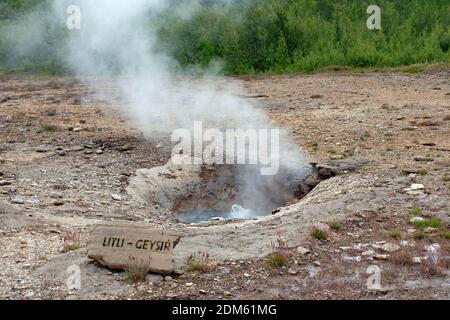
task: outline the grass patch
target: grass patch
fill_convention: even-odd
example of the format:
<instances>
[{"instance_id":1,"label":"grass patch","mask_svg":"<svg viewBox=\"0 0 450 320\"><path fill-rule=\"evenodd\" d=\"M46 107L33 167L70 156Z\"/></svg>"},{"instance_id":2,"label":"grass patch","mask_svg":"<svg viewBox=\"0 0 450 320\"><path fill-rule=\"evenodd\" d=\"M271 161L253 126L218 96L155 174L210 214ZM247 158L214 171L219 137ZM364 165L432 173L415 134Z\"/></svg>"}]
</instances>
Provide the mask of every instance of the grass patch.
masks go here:
<instances>
[{"instance_id":1,"label":"grass patch","mask_svg":"<svg viewBox=\"0 0 450 320\"><path fill-rule=\"evenodd\" d=\"M423 211L423 209L419 207L414 207L410 209L410 213L414 215L418 215L422 213Z\"/></svg>"},{"instance_id":2,"label":"grass patch","mask_svg":"<svg viewBox=\"0 0 450 320\"><path fill-rule=\"evenodd\" d=\"M286 242L284 241L279 237L276 242L271 244L271 247L273 252L267 256L267 267L269 270L273 270L281 268L288 265L290 260L289 257L289 249Z\"/></svg>"},{"instance_id":3,"label":"grass patch","mask_svg":"<svg viewBox=\"0 0 450 320\"><path fill-rule=\"evenodd\" d=\"M137 259L133 257L129 257L129 262L125 270L125 274L127 281L131 283L135 283L144 282L146 278L147 273L149 272L150 268L149 262L145 262L144 260L137 260Z\"/></svg>"},{"instance_id":4,"label":"grass patch","mask_svg":"<svg viewBox=\"0 0 450 320\"><path fill-rule=\"evenodd\" d=\"M435 217L430 219L425 219L422 221L420 221L412 222L412 224L418 227L423 228L429 227L436 228L440 227L442 225L442 221L438 218Z\"/></svg>"},{"instance_id":5,"label":"grass patch","mask_svg":"<svg viewBox=\"0 0 450 320\"><path fill-rule=\"evenodd\" d=\"M414 254L413 250L409 247L404 247L397 251L391 254L390 259L391 262L397 265L404 266L410 266L414 264L413 261Z\"/></svg>"},{"instance_id":6,"label":"grass patch","mask_svg":"<svg viewBox=\"0 0 450 320\"><path fill-rule=\"evenodd\" d=\"M267 259L267 263L270 270L277 269L278 269L284 266L287 266L289 262L289 257L283 254L277 253L273 253L269 255Z\"/></svg>"},{"instance_id":7,"label":"grass patch","mask_svg":"<svg viewBox=\"0 0 450 320\"><path fill-rule=\"evenodd\" d=\"M426 176L428 173L428 171L424 169L420 169L418 172L419 175L422 176Z\"/></svg>"},{"instance_id":8,"label":"grass patch","mask_svg":"<svg viewBox=\"0 0 450 320\"><path fill-rule=\"evenodd\" d=\"M447 173L443 175L442 180L442 181L447 182L449 182L450 181L450 177Z\"/></svg>"},{"instance_id":9,"label":"grass patch","mask_svg":"<svg viewBox=\"0 0 450 320\"><path fill-rule=\"evenodd\" d=\"M192 254L190 258L186 261L186 267L187 271L191 272L194 271L198 271L203 273L208 271L210 266L209 261L209 254L204 252L199 252L195 254Z\"/></svg>"},{"instance_id":10,"label":"grass patch","mask_svg":"<svg viewBox=\"0 0 450 320\"><path fill-rule=\"evenodd\" d=\"M311 232L311 236L315 239L318 240L323 241L327 240L328 236L327 232L318 228L314 228Z\"/></svg>"},{"instance_id":11,"label":"grass patch","mask_svg":"<svg viewBox=\"0 0 450 320\"><path fill-rule=\"evenodd\" d=\"M413 234L413 238L417 240L421 240L425 238L426 234L422 231L418 231Z\"/></svg>"},{"instance_id":12,"label":"grass patch","mask_svg":"<svg viewBox=\"0 0 450 320\"><path fill-rule=\"evenodd\" d=\"M329 225L331 229L335 230L339 230L341 227L341 226L340 222L334 220L334 221L329 222L329 224L327 225Z\"/></svg>"},{"instance_id":13,"label":"grass patch","mask_svg":"<svg viewBox=\"0 0 450 320\"><path fill-rule=\"evenodd\" d=\"M442 237L448 239L450 239L450 232L443 232L439 235Z\"/></svg>"},{"instance_id":14,"label":"grass patch","mask_svg":"<svg viewBox=\"0 0 450 320\"><path fill-rule=\"evenodd\" d=\"M396 239L400 239L401 237L401 232L398 230L394 230L390 232L389 235L392 238Z\"/></svg>"},{"instance_id":15,"label":"grass patch","mask_svg":"<svg viewBox=\"0 0 450 320\"><path fill-rule=\"evenodd\" d=\"M68 233L64 235L63 240L64 243L62 252L65 253L70 252L68 251L73 251L77 250L81 248L81 243L79 234L75 233Z\"/></svg>"},{"instance_id":16,"label":"grass patch","mask_svg":"<svg viewBox=\"0 0 450 320\"><path fill-rule=\"evenodd\" d=\"M48 132L55 132L59 131L60 128L58 126L50 124L42 124L40 128L41 128L41 131Z\"/></svg>"}]
</instances>

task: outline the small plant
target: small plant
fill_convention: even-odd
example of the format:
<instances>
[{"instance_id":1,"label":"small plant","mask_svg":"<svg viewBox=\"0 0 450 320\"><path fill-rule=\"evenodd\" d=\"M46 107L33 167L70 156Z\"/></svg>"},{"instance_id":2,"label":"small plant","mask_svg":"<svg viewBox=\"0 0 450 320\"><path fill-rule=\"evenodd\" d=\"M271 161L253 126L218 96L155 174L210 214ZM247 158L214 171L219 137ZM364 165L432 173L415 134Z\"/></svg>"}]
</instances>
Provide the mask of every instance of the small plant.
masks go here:
<instances>
[{"instance_id":1,"label":"small plant","mask_svg":"<svg viewBox=\"0 0 450 320\"><path fill-rule=\"evenodd\" d=\"M284 266L288 265L289 259L287 256L277 253L273 253L268 256L268 261L267 261L269 269L278 269Z\"/></svg>"},{"instance_id":2,"label":"small plant","mask_svg":"<svg viewBox=\"0 0 450 320\"><path fill-rule=\"evenodd\" d=\"M410 213L414 215L418 215L422 213L423 209L419 207L414 207L410 209Z\"/></svg>"},{"instance_id":3,"label":"small plant","mask_svg":"<svg viewBox=\"0 0 450 320\"><path fill-rule=\"evenodd\" d=\"M328 236L327 232L318 228L314 228L311 232L311 236L316 239L322 241L327 240Z\"/></svg>"},{"instance_id":4,"label":"small plant","mask_svg":"<svg viewBox=\"0 0 450 320\"><path fill-rule=\"evenodd\" d=\"M433 219L432 217L432 219L428 221L428 226L434 228L439 228L441 226L442 222L439 218L434 217Z\"/></svg>"},{"instance_id":5,"label":"small plant","mask_svg":"<svg viewBox=\"0 0 450 320\"><path fill-rule=\"evenodd\" d=\"M450 232L444 232L440 233L440 236L447 239L450 239Z\"/></svg>"},{"instance_id":6,"label":"small plant","mask_svg":"<svg viewBox=\"0 0 450 320\"><path fill-rule=\"evenodd\" d=\"M341 227L340 222L339 222L335 220L330 222L329 221L329 225L331 229L335 230L339 230Z\"/></svg>"},{"instance_id":7,"label":"small plant","mask_svg":"<svg viewBox=\"0 0 450 320\"><path fill-rule=\"evenodd\" d=\"M438 228L441 226L442 222L439 218L435 217L431 219L426 219L412 222L412 224L418 227L423 228L430 227L434 228Z\"/></svg>"},{"instance_id":8,"label":"small plant","mask_svg":"<svg viewBox=\"0 0 450 320\"><path fill-rule=\"evenodd\" d=\"M345 158L349 158L355 155L354 154L352 151L343 151L345 152L341 152L340 155Z\"/></svg>"},{"instance_id":9,"label":"small plant","mask_svg":"<svg viewBox=\"0 0 450 320\"><path fill-rule=\"evenodd\" d=\"M423 231L418 231L414 233L413 236L414 239L420 240L424 239L426 235L425 234Z\"/></svg>"},{"instance_id":10,"label":"small plant","mask_svg":"<svg viewBox=\"0 0 450 320\"><path fill-rule=\"evenodd\" d=\"M144 282L147 274L150 269L150 263L143 260L138 260L134 257L129 256L129 261L126 267L125 272L126 278L128 282L135 283Z\"/></svg>"},{"instance_id":11,"label":"small plant","mask_svg":"<svg viewBox=\"0 0 450 320\"><path fill-rule=\"evenodd\" d=\"M422 176L426 176L428 173L428 171L424 169L420 169L418 172L419 175Z\"/></svg>"},{"instance_id":12,"label":"small plant","mask_svg":"<svg viewBox=\"0 0 450 320\"><path fill-rule=\"evenodd\" d=\"M281 237L278 237L276 243L272 243L271 246L273 252L268 256L267 261L267 265L269 270L279 269L280 268L288 265L289 263L289 249L285 241L282 240Z\"/></svg>"},{"instance_id":13,"label":"small plant","mask_svg":"<svg viewBox=\"0 0 450 320\"><path fill-rule=\"evenodd\" d=\"M414 252L412 251L414 250L409 247L404 247L397 251L391 254L390 259L391 262L397 265L406 266L414 265L413 264Z\"/></svg>"},{"instance_id":14,"label":"small plant","mask_svg":"<svg viewBox=\"0 0 450 320\"><path fill-rule=\"evenodd\" d=\"M209 254L204 252L198 252L197 254L193 254L186 262L186 267L189 272L196 271L202 272L203 273L208 271L209 269Z\"/></svg>"},{"instance_id":15,"label":"small plant","mask_svg":"<svg viewBox=\"0 0 450 320\"><path fill-rule=\"evenodd\" d=\"M445 173L442 178L442 181L447 182L449 182L450 180L450 176L446 173Z\"/></svg>"},{"instance_id":16,"label":"small plant","mask_svg":"<svg viewBox=\"0 0 450 320\"><path fill-rule=\"evenodd\" d=\"M64 253L68 253L66 252L77 250L81 248L80 240L80 236L78 234L74 233L69 233L65 235L64 234L63 241L64 243L62 252Z\"/></svg>"},{"instance_id":17,"label":"small plant","mask_svg":"<svg viewBox=\"0 0 450 320\"><path fill-rule=\"evenodd\" d=\"M390 232L389 236L392 238L396 239L400 239L401 237L401 232L398 230L394 230Z\"/></svg>"},{"instance_id":18,"label":"small plant","mask_svg":"<svg viewBox=\"0 0 450 320\"><path fill-rule=\"evenodd\" d=\"M41 126L41 130L47 132L54 132L59 131L59 127L55 125L49 124L42 124Z\"/></svg>"}]
</instances>

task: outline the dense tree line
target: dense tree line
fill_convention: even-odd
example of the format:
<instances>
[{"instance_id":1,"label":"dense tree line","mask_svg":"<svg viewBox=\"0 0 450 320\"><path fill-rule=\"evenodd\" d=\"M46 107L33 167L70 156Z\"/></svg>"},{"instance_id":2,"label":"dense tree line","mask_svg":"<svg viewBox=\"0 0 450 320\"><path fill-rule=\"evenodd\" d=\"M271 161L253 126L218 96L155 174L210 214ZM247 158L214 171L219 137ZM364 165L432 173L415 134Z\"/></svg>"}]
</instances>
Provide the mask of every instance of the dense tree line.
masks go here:
<instances>
[{"instance_id":1,"label":"dense tree line","mask_svg":"<svg viewBox=\"0 0 450 320\"><path fill-rule=\"evenodd\" d=\"M157 25L158 35L165 50L175 57L181 67L186 68L197 66L205 67L218 60L222 61L225 72L233 74L263 72L309 72L332 65L340 65L356 67L379 66L391 67L419 63L443 61L450 62L450 0L378 0L374 2L381 8L381 30L369 30L365 24L369 16L366 11L372 0L342 0L338 1L324 0L202 0L200 9L188 17L180 19L178 10L168 9L155 20L149 22ZM0 0L0 28L16 19L28 9L44 1L32 0ZM43 48L32 58L25 61L14 61L14 67L26 65L26 69L34 66L51 71L58 70L57 58L53 57L49 48ZM6 66L8 52L0 33L0 65ZM50 46L64 34L51 34L49 29L48 43L42 45ZM174 6L181 0L172 0ZM11 61L7 67L13 67Z\"/></svg>"}]
</instances>

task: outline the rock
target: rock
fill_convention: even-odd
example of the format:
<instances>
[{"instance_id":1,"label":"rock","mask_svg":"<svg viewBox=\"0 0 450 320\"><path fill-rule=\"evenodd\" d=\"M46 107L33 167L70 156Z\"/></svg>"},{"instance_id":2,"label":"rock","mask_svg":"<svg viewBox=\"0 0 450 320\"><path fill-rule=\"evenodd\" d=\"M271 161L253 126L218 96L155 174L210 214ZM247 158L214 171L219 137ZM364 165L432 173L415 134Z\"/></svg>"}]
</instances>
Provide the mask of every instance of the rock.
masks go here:
<instances>
[{"instance_id":1,"label":"rock","mask_svg":"<svg viewBox=\"0 0 450 320\"><path fill-rule=\"evenodd\" d=\"M34 297L35 295L36 294L32 291L28 291L25 295L24 297L27 299L30 299Z\"/></svg>"},{"instance_id":2,"label":"rock","mask_svg":"<svg viewBox=\"0 0 450 320\"><path fill-rule=\"evenodd\" d=\"M438 228L428 227L424 229L424 232L427 233L432 233L438 230Z\"/></svg>"},{"instance_id":3,"label":"rock","mask_svg":"<svg viewBox=\"0 0 450 320\"><path fill-rule=\"evenodd\" d=\"M298 274L298 270L296 268L292 267L288 269L288 273L291 275L296 275Z\"/></svg>"},{"instance_id":4,"label":"rock","mask_svg":"<svg viewBox=\"0 0 450 320\"><path fill-rule=\"evenodd\" d=\"M408 188L404 189L404 191L415 191L422 190L424 189L424 185L422 184L413 184Z\"/></svg>"},{"instance_id":5,"label":"rock","mask_svg":"<svg viewBox=\"0 0 450 320\"><path fill-rule=\"evenodd\" d=\"M72 131L75 132L80 132L83 130L81 128L77 127L75 129L74 127Z\"/></svg>"},{"instance_id":6,"label":"rock","mask_svg":"<svg viewBox=\"0 0 450 320\"><path fill-rule=\"evenodd\" d=\"M386 254L378 254L380 255L376 255L375 254L374 259L379 260L385 260L389 259L390 255Z\"/></svg>"},{"instance_id":7,"label":"rock","mask_svg":"<svg viewBox=\"0 0 450 320\"><path fill-rule=\"evenodd\" d=\"M398 245L393 243L385 243L387 244L382 245L381 249L384 251L392 253L393 252L395 252L401 249L402 248Z\"/></svg>"},{"instance_id":8,"label":"rock","mask_svg":"<svg viewBox=\"0 0 450 320\"><path fill-rule=\"evenodd\" d=\"M117 201L121 201L122 199L122 197L120 195L116 194L112 194L111 196L113 200Z\"/></svg>"},{"instance_id":9,"label":"rock","mask_svg":"<svg viewBox=\"0 0 450 320\"><path fill-rule=\"evenodd\" d=\"M314 263L313 261L314 265L318 266L322 266L321 265L320 261L314 261Z\"/></svg>"},{"instance_id":10,"label":"rock","mask_svg":"<svg viewBox=\"0 0 450 320\"><path fill-rule=\"evenodd\" d=\"M97 151L96 149L96 154L103 154L103 150L102 149L98 149Z\"/></svg>"},{"instance_id":11,"label":"rock","mask_svg":"<svg viewBox=\"0 0 450 320\"><path fill-rule=\"evenodd\" d=\"M3 103L7 102L13 99L9 96L3 96L1 97L0 98L0 104Z\"/></svg>"},{"instance_id":12,"label":"rock","mask_svg":"<svg viewBox=\"0 0 450 320\"><path fill-rule=\"evenodd\" d=\"M12 184L12 182L4 180L0 180L0 186L8 186Z\"/></svg>"},{"instance_id":13,"label":"rock","mask_svg":"<svg viewBox=\"0 0 450 320\"><path fill-rule=\"evenodd\" d=\"M421 264L425 259L426 261L427 257L413 257L412 260L413 263L416 264Z\"/></svg>"},{"instance_id":14,"label":"rock","mask_svg":"<svg viewBox=\"0 0 450 320\"><path fill-rule=\"evenodd\" d=\"M376 254L377 253L373 250L369 250L362 252L361 255L364 256L372 256Z\"/></svg>"},{"instance_id":15,"label":"rock","mask_svg":"<svg viewBox=\"0 0 450 320\"><path fill-rule=\"evenodd\" d=\"M164 280L164 277L158 274L157 274L150 273L145 276L145 280L149 283L154 283L159 282Z\"/></svg>"},{"instance_id":16,"label":"rock","mask_svg":"<svg viewBox=\"0 0 450 320\"><path fill-rule=\"evenodd\" d=\"M107 223L95 225L91 233L88 245L88 257L112 269L117 269L124 270L135 263L146 268L147 272L160 273L171 273L175 271L175 266L173 262L173 251L180 241L180 237L167 230L156 230L150 229L148 225L144 223Z\"/></svg>"},{"instance_id":17,"label":"rock","mask_svg":"<svg viewBox=\"0 0 450 320\"><path fill-rule=\"evenodd\" d=\"M169 282L173 280L174 279L170 276L165 276L164 279L164 281Z\"/></svg>"},{"instance_id":18,"label":"rock","mask_svg":"<svg viewBox=\"0 0 450 320\"><path fill-rule=\"evenodd\" d=\"M413 234L418 230L416 229L410 228L412 229L408 229L407 232L409 234ZM410 221L411 223L412 218Z\"/></svg>"},{"instance_id":19,"label":"rock","mask_svg":"<svg viewBox=\"0 0 450 320\"><path fill-rule=\"evenodd\" d=\"M54 201L53 200L53 205L56 206L63 206L65 203L63 199L58 199Z\"/></svg>"},{"instance_id":20,"label":"rock","mask_svg":"<svg viewBox=\"0 0 450 320\"><path fill-rule=\"evenodd\" d=\"M123 152L129 151L133 149L133 147L129 145L123 145L125 146L121 146L117 148L118 151Z\"/></svg>"},{"instance_id":21,"label":"rock","mask_svg":"<svg viewBox=\"0 0 450 320\"><path fill-rule=\"evenodd\" d=\"M186 287L190 287L194 286L194 283L186 283L185 285Z\"/></svg>"},{"instance_id":22,"label":"rock","mask_svg":"<svg viewBox=\"0 0 450 320\"><path fill-rule=\"evenodd\" d=\"M11 199L11 202L17 204L23 204L25 203L25 199L23 197L19 196L15 196L15 197Z\"/></svg>"},{"instance_id":23,"label":"rock","mask_svg":"<svg viewBox=\"0 0 450 320\"><path fill-rule=\"evenodd\" d=\"M434 159L429 157L415 157L414 160L418 162L430 162L434 161Z\"/></svg>"},{"instance_id":24,"label":"rock","mask_svg":"<svg viewBox=\"0 0 450 320\"><path fill-rule=\"evenodd\" d=\"M297 248L297 252L302 255L305 255L310 253L312 252L308 249L300 246Z\"/></svg>"},{"instance_id":25,"label":"rock","mask_svg":"<svg viewBox=\"0 0 450 320\"><path fill-rule=\"evenodd\" d=\"M410 223L418 223L426 221L424 218L420 217L412 217L414 218L410 219ZM414 229L410 229L410 231L409 231L407 232L413 233L417 230ZM415 230L411 232L409 232L412 230Z\"/></svg>"},{"instance_id":26,"label":"rock","mask_svg":"<svg viewBox=\"0 0 450 320\"><path fill-rule=\"evenodd\" d=\"M369 162L366 158L350 157L342 160L335 160L322 164L318 164L316 167L318 170L320 176L325 177L329 177L340 173L344 171L353 171L362 168Z\"/></svg>"},{"instance_id":27,"label":"rock","mask_svg":"<svg viewBox=\"0 0 450 320\"><path fill-rule=\"evenodd\" d=\"M63 150L57 150L56 153L60 156L66 156L67 153Z\"/></svg>"}]
</instances>

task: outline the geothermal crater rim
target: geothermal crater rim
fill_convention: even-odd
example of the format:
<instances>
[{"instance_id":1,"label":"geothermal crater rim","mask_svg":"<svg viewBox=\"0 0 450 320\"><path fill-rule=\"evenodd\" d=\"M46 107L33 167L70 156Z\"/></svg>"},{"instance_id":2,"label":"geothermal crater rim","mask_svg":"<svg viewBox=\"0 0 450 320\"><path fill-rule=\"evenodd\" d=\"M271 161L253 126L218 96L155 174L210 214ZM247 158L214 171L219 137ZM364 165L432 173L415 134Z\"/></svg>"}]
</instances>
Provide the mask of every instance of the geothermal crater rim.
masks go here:
<instances>
[{"instance_id":1,"label":"geothermal crater rim","mask_svg":"<svg viewBox=\"0 0 450 320\"><path fill-rule=\"evenodd\" d=\"M335 175L338 171L350 169L356 165L362 164L359 160L346 159L341 162L336 161L321 165L309 164L307 172L300 178L291 176L289 172L281 173L277 178L258 178L267 180L268 184L260 183L258 192L264 192L265 197L252 198L252 193L242 189L244 186L239 178L241 171L252 172L247 166L235 166L222 165L218 166L194 165L178 165L169 161L166 165L147 169L139 169L130 180L128 191L134 199L148 207L150 214L154 214L175 223L196 226L207 226L235 222L243 222L251 220L258 220L262 217L275 215L282 208L297 204L321 182ZM237 216L232 214L237 212Z\"/></svg>"}]
</instances>

